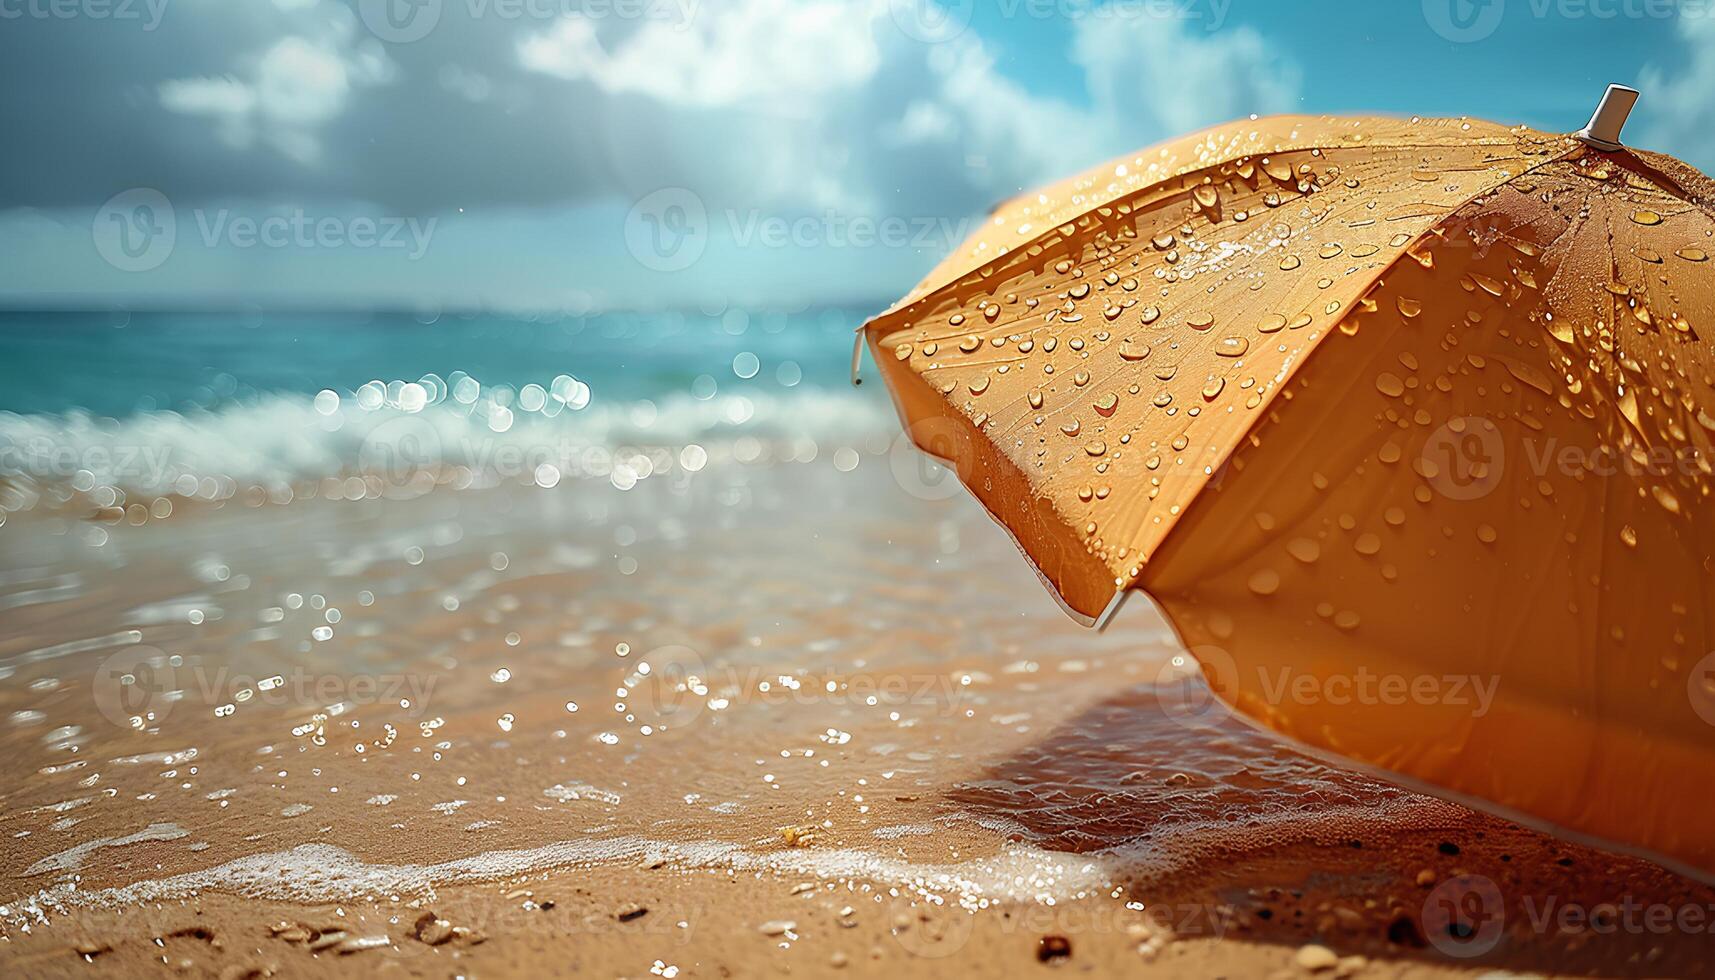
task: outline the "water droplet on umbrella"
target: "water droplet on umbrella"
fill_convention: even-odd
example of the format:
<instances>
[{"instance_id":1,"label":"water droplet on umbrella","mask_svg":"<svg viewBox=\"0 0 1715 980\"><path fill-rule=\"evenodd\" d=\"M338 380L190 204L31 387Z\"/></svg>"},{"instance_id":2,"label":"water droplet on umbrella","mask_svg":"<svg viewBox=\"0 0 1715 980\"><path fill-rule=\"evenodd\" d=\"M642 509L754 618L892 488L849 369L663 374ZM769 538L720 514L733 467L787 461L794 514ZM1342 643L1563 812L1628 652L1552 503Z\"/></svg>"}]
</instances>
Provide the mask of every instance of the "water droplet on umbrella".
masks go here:
<instances>
[{"instance_id":1,"label":"water droplet on umbrella","mask_svg":"<svg viewBox=\"0 0 1715 980\"><path fill-rule=\"evenodd\" d=\"M1677 496L1673 494L1671 490L1663 486L1653 486L1652 493L1659 505L1670 513L1677 514L1681 513L1681 506Z\"/></svg>"},{"instance_id":2,"label":"water droplet on umbrella","mask_svg":"<svg viewBox=\"0 0 1715 980\"><path fill-rule=\"evenodd\" d=\"M1261 569L1253 574L1248 581L1248 586L1253 593L1262 596L1272 595L1279 589L1281 582L1279 574L1271 569Z\"/></svg>"}]
</instances>

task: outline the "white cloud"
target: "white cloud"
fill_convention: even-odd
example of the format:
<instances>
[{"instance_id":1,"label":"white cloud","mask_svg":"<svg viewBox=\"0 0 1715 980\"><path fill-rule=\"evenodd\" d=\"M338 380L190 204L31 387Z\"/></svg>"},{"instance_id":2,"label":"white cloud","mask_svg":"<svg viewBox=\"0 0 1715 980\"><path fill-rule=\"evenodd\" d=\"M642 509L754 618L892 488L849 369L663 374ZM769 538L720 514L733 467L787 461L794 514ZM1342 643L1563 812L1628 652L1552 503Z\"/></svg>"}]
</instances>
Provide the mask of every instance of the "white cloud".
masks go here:
<instances>
[{"instance_id":1,"label":"white cloud","mask_svg":"<svg viewBox=\"0 0 1715 980\"><path fill-rule=\"evenodd\" d=\"M254 111L256 103L256 93L253 87L232 77L172 79L161 85L159 95L163 106L171 111L184 114L213 116L223 118L241 118Z\"/></svg>"},{"instance_id":2,"label":"white cloud","mask_svg":"<svg viewBox=\"0 0 1715 980\"><path fill-rule=\"evenodd\" d=\"M608 93L638 93L675 105L706 107L729 106L766 98L776 108L783 102L802 105L822 94L864 83L874 74L880 59L870 30L878 8L837 0L742 0L703 11L689 22L649 21L612 45L603 45L594 19L570 13L548 29L524 38L518 46L519 61L525 68L564 79L587 79Z\"/></svg>"},{"instance_id":3,"label":"white cloud","mask_svg":"<svg viewBox=\"0 0 1715 980\"><path fill-rule=\"evenodd\" d=\"M1093 100L1112 122L1150 130L1164 137L1254 113L1265 114L1291 110L1297 101L1301 82L1299 70L1248 26L1207 32L1199 21L1146 16L1107 16L1084 17L1077 23L1072 58L1084 71Z\"/></svg>"},{"instance_id":4,"label":"white cloud","mask_svg":"<svg viewBox=\"0 0 1715 980\"><path fill-rule=\"evenodd\" d=\"M242 149L260 141L300 163L314 163L321 157L318 130L348 110L354 90L390 81L394 67L376 41L358 36L348 9L322 5L322 0L275 0L276 7L289 17L287 24L304 31L283 36L260 54L250 56L229 75L173 79L161 83L157 91L161 105L170 111L212 119L223 141Z\"/></svg>"},{"instance_id":5,"label":"white cloud","mask_svg":"<svg viewBox=\"0 0 1715 980\"><path fill-rule=\"evenodd\" d=\"M636 128L660 134L659 159L683 161L680 182L714 196L755 205L957 215L1146 143L1229 118L1290 108L1298 95L1298 72L1249 29L1206 31L1198 20L1091 12L1074 22L1071 62L1083 71L1089 99L1081 104L1035 92L1001 72L993 51L973 30L931 45L903 34L889 13L888 0L733 0L703 7L691 23L652 22L628 31L573 14L520 40L518 62L529 71L647 100L629 111ZM746 148L735 165L705 151L711 141Z\"/></svg>"},{"instance_id":6,"label":"white cloud","mask_svg":"<svg viewBox=\"0 0 1715 980\"><path fill-rule=\"evenodd\" d=\"M1644 68L1639 77L1640 99L1637 111L1642 118L1639 137L1628 131L1624 138L1632 145L1675 155L1708 171L1715 170L1715 16L1681 16L1676 32L1685 44L1686 62L1677 72L1652 63Z\"/></svg>"}]
</instances>

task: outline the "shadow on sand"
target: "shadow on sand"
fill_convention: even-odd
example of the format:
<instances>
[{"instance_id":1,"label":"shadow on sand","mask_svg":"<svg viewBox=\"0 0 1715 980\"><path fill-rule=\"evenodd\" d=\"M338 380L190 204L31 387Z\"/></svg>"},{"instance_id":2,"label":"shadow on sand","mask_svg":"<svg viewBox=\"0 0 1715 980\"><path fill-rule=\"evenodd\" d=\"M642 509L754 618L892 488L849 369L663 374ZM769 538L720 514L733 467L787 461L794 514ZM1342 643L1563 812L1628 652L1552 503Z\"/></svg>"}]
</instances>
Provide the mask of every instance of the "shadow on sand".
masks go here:
<instances>
[{"instance_id":1,"label":"shadow on sand","mask_svg":"<svg viewBox=\"0 0 1715 980\"><path fill-rule=\"evenodd\" d=\"M958 811L1012 827L1011 837L1050 850L1087 854L1105 864L1115 882L1176 934L1284 944L1323 943L1339 953L1439 961L1444 964L1610 976L1709 975L1715 964L1715 890L1643 860L1584 847L1456 804L1432 800L1358 773L1328 766L1258 732L1218 707L1186 718L1165 709L1156 689L1146 685L1097 704L1029 748L952 789L947 802Z\"/></svg>"}]
</instances>

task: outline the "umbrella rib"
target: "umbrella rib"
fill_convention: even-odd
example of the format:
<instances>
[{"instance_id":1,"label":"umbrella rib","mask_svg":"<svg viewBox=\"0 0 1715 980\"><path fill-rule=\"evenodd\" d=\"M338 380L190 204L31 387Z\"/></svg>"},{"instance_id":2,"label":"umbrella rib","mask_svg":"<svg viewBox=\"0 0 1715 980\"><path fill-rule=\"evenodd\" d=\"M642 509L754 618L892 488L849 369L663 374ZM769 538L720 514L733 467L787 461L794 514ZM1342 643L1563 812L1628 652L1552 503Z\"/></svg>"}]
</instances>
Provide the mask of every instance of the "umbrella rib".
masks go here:
<instances>
[{"instance_id":1,"label":"umbrella rib","mask_svg":"<svg viewBox=\"0 0 1715 980\"><path fill-rule=\"evenodd\" d=\"M1239 445L1252 434L1274 404L1287 379L1283 378L1277 383L1269 385L1250 422L1210 465L1216 470L1225 465ZM1583 149L1581 145L1567 146L1562 153L1549 155L1499 183L1471 193L1459 204L1448 209L1447 215L1456 214L1486 193L1545 167L1564 161ZM1163 518L1163 526L1155 543L1156 550L1166 543L1175 528L1196 503L1194 498L1176 514L1170 513ZM1442 226L1442 221L1437 221L1400 247L1400 255L1406 255ZM1146 565L1154 550L1145 549L1143 541L1134 539L1131 547L1146 555L1140 564ZM1363 296L1386 272L1382 270L1358 293ZM1301 352L1297 363L1305 363L1318 344ZM1134 587L1141 576L1141 571L1139 575L1129 576L1125 588Z\"/></svg>"}]
</instances>

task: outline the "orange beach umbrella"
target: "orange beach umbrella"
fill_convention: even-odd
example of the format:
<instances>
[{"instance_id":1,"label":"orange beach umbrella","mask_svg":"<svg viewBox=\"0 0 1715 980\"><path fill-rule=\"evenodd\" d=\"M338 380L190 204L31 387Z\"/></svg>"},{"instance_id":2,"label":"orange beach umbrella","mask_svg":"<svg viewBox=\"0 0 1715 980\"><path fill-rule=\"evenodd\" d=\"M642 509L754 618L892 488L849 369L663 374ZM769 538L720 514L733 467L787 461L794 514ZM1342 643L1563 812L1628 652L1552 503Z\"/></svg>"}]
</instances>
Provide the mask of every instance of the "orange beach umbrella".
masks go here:
<instances>
[{"instance_id":1,"label":"orange beach umbrella","mask_svg":"<svg viewBox=\"0 0 1715 980\"><path fill-rule=\"evenodd\" d=\"M1636 92L1614 86L1584 132L1561 136L1469 119L1281 117L1235 122L1138 152L1011 201L864 334L914 442L950 463L1074 616L1095 624L1134 588L1150 594L1228 703L1279 732L1436 792L1647 853L1692 871L1715 874L1715 515L1710 503L1715 407L1715 182L1680 161L1616 142Z\"/></svg>"}]
</instances>

